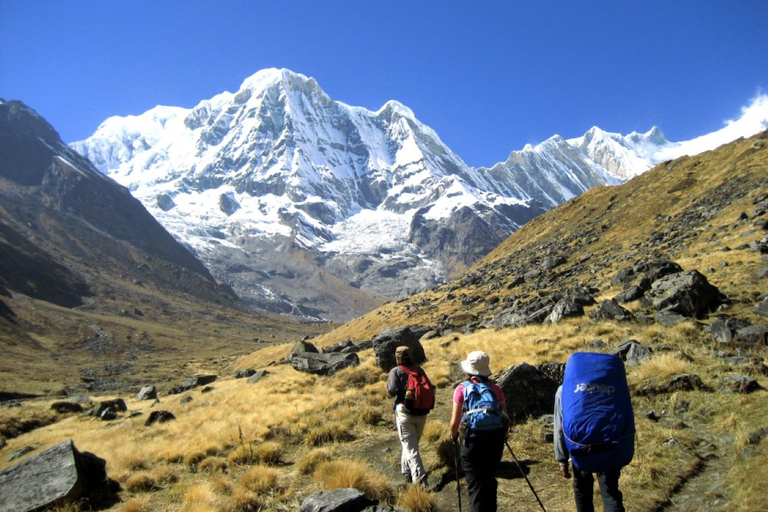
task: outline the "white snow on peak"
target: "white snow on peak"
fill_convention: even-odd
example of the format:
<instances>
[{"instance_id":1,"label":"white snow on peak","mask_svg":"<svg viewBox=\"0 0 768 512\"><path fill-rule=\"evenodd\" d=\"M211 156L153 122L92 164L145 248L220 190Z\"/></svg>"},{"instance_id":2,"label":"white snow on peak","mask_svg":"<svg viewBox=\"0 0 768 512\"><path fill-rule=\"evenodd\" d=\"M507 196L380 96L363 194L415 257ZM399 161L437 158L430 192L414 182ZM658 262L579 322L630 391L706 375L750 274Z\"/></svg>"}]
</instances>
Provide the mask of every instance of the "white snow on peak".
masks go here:
<instances>
[{"instance_id":1,"label":"white snow on peak","mask_svg":"<svg viewBox=\"0 0 768 512\"><path fill-rule=\"evenodd\" d=\"M686 156L692 156L713 149L742 137L749 137L768 129L768 95L762 94L753 99L749 106L742 108L740 116L734 120L726 120L722 129L690 140L673 144L661 150L656 156L659 161L664 161Z\"/></svg>"}]
</instances>

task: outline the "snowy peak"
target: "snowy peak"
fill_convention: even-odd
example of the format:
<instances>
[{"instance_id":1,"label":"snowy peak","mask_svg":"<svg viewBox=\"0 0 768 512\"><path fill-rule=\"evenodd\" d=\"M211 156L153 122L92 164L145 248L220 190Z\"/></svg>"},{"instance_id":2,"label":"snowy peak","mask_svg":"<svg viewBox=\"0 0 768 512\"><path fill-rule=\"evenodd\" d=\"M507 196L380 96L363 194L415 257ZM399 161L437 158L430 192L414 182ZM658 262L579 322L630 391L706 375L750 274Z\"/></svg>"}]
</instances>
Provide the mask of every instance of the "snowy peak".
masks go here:
<instances>
[{"instance_id":1,"label":"snowy peak","mask_svg":"<svg viewBox=\"0 0 768 512\"><path fill-rule=\"evenodd\" d=\"M584 136L569 140L570 144L581 151L584 155L607 171L611 176L623 180L627 180L644 172L658 163L655 155L662 148L666 147L668 143L658 127L654 127L649 131L643 134L633 132L626 136L615 133L606 132L594 126Z\"/></svg>"}]
</instances>

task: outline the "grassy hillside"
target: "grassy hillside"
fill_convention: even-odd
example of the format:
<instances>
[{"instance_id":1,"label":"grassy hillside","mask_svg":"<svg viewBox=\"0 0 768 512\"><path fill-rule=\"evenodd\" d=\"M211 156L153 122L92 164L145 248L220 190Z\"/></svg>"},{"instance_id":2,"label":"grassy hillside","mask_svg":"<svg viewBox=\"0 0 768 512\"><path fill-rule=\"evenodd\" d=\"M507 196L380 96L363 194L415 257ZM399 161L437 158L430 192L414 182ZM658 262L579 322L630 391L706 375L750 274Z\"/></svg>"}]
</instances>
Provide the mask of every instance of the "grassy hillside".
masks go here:
<instances>
[{"instance_id":1,"label":"grassy hillside","mask_svg":"<svg viewBox=\"0 0 768 512\"><path fill-rule=\"evenodd\" d=\"M436 328L442 335L422 342L429 359L424 367L438 388L438 406L429 418L421 450L435 488L429 493L400 484L399 449L384 374L375 367L372 349L361 352L361 365L325 378L298 373L283 361L291 344L268 346L232 361L223 372L246 368L266 369L269 373L255 384L228 377L219 379L207 394L195 389L182 395L161 395L157 404L124 394L129 410L143 413L106 423L82 415L57 416L50 411L50 400L36 400L0 410L0 424L6 432L26 421L57 422L11 438L2 452L0 468L8 467L10 453L29 445L37 452L65 439L106 459L108 472L123 485L122 502L109 510L215 511L297 510L302 498L315 490L354 486L379 499L399 504L409 510L458 511L448 431L451 389L460 378L458 363L470 350L486 350L496 373L514 363L564 362L574 350L610 350L628 337L654 349L652 359L628 370L638 429L635 460L621 473L627 510L767 510L768 455L762 430L768 425L765 389L743 394L718 389L721 377L747 372L765 387L764 345L747 351L717 344L705 328L714 316L666 327L654 322L612 322L580 317L554 324L498 329L489 324L500 312L577 285L596 288L600 299L614 297L623 289L611 283L618 271L655 255L673 260L687 270L697 269L730 299L726 314L766 324L753 310L766 291L758 270L768 266L764 256L747 246L765 236L765 211L768 188L768 133L699 156L668 162L622 186L592 190L531 222L455 282L380 308L313 340L322 347L344 340L367 341L385 326L419 324ZM509 442L548 511L573 510L571 483L560 478L550 444L543 439L546 425L534 418L515 427ZM507 451L500 473L500 510L536 510L538 505ZM681 374L696 374L710 390L664 392L642 397L640 391ZM181 327L168 320L161 335L171 337L186 329L209 334L212 324L200 311L200 324ZM178 419L168 423L144 426L149 411L170 410ZM758 358L753 366L742 368L725 363L724 352ZM637 314L647 308L637 302L625 305ZM225 323L225 335L233 335L240 326ZM560 258L561 263L551 268L547 261ZM594 349L596 339L604 341L604 348Z\"/></svg>"}]
</instances>

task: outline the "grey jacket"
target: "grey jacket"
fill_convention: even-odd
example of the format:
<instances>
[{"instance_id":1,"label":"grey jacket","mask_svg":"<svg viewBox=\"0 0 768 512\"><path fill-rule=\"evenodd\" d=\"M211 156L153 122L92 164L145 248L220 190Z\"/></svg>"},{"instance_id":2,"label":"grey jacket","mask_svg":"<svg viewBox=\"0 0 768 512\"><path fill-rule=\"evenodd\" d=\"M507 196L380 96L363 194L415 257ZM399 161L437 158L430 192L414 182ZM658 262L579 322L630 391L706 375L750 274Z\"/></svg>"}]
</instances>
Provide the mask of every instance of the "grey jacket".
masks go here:
<instances>
[{"instance_id":1,"label":"grey jacket","mask_svg":"<svg viewBox=\"0 0 768 512\"><path fill-rule=\"evenodd\" d=\"M555 459L562 465L568 464L569 455L565 441L565 438L562 427L562 386L559 386L556 392L554 410L554 443Z\"/></svg>"}]
</instances>

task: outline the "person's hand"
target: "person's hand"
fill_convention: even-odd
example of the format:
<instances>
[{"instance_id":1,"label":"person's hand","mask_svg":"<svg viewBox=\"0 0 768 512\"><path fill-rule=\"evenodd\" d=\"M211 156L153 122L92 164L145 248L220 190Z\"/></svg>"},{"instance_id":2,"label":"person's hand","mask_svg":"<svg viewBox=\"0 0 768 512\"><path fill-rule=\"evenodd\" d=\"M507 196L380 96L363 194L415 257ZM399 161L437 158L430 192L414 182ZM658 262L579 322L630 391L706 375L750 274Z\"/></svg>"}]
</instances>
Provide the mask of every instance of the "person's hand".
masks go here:
<instances>
[{"instance_id":1,"label":"person's hand","mask_svg":"<svg viewBox=\"0 0 768 512\"><path fill-rule=\"evenodd\" d=\"M568 465L567 464L565 465L560 465L560 472L562 477L566 479L570 479L572 477L571 476Z\"/></svg>"}]
</instances>

